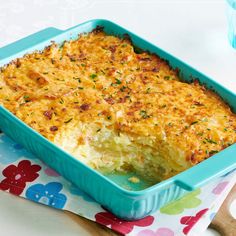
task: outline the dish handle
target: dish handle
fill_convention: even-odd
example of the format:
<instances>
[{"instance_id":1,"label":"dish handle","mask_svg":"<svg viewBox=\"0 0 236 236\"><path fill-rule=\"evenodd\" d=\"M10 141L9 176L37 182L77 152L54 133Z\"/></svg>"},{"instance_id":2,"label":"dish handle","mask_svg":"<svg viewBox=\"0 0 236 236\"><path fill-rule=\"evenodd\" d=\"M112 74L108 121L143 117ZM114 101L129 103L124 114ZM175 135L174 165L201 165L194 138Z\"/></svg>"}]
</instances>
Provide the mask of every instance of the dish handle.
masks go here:
<instances>
[{"instance_id":1,"label":"dish handle","mask_svg":"<svg viewBox=\"0 0 236 236\"><path fill-rule=\"evenodd\" d=\"M23 51L37 44L47 40L63 32L63 31L53 27L50 27L30 35L24 38L10 44L1 48L0 49L0 60L4 59L11 56Z\"/></svg>"},{"instance_id":2,"label":"dish handle","mask_svg":"<svg viewBox=\"0 0 236 236\"><path fill-rule=\"evenodd\" d=\"M183 172L175 177L175 183L182 188L186 190L191 191L200 187L206 184L212 180L216 178L227 174L233 170L236 169L236 144L234 144L229 147L195 166Z\"/></svg>"}]
</instances>

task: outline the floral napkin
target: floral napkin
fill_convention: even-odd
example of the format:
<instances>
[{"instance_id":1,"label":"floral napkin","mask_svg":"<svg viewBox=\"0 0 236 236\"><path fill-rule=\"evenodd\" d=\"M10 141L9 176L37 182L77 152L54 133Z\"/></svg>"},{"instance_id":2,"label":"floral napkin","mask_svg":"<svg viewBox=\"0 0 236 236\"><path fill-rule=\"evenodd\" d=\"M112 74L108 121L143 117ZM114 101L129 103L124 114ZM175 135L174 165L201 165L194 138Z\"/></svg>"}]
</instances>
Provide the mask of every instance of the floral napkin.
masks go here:
<instances>
[{"instance_id":1,"label":"floral napkin","mask_svg":"<svg viewBox=\"0 0 236 236\"><path fill-rule=\"evenodd\" d=\"M131 236L169 236L192 235L200 235L208 226L225 198L235 183L236 181L236 170L226 175L219 178L207 185L162 208L157 212L142 219L130 222L119 219L111 213L107 211L93 199L78 188L74 186L53 170L48 167L41 161L31 154L26 151L22 146L14 142L4 134L0 134L0 189L29 200L50 206L58 209L67 210L96 222L122 234Z\"/></svg>"}]
</instances>

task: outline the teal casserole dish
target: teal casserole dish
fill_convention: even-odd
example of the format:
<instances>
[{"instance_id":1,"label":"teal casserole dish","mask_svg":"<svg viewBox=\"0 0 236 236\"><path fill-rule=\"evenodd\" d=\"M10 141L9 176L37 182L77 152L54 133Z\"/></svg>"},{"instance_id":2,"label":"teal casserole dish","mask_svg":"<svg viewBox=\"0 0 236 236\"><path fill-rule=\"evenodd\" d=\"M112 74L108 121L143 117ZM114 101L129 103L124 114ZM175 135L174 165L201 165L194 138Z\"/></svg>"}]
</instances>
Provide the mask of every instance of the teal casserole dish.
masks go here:
<instances>
[{"instance_id":1,"label":"teal casserole dish","mask_svg":"<svg viewBox=\"0 0 236 236\"><path fill-rule=\"evenodd\" d=\"M104 207L122 219L133 220L142 218L150 214L166 204L171 202L177 199L191 191L207 183L213 179L226 173L236 168L236 143L197 165L173 177L147 188L137 188L131 184L129 190L121 186L127 176L115 175L106 176L92 169L61 149L28 126L7 110L1 106L0 109L0 129L17 142L21 144L29 151L36 155L49 166L53 168L70 181L72 182L91 196ZM104 31L108 34L119 36L128 34L136 47L146 50L159 55L163 59L167 60L172 68L178 68L180 72L180 76L183 80L190 81L195 77L209 88L215 90L236 112L236 95L226 89L206 76L164 51L134 34L110 21L98 19L99 20L92 20L63 31L53 28L48 28L2 48L0 48L0 66L3 66L14 59L36 50L42 50L53 41L60 44L65 40L77 38L80 33L90 32L98 26L104 27Z\"/></svg>"}]
</instances>

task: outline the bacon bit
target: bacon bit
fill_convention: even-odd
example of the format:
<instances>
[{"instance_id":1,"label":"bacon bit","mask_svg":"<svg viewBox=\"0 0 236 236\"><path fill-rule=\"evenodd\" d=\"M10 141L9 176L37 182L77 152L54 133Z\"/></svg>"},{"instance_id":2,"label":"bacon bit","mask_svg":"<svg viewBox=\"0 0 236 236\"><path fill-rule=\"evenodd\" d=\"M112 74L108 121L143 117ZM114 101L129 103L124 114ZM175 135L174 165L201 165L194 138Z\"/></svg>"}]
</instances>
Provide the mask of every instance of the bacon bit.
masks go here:
<instances>
[{"instance_id":1,"label":"bacon bit","mask_svg":"<svg viewBox=\"0 0 236 236\"><path fill-rule=\"evenodd\" d=\"M110 97L111 98L106 98L104 99L108 104L113 105L115 103L114 99Z\"/></svg>"},{"instance_id":2,"label":"bacon bit","mask_svg":"<svg viewBox=\"0 0 236 236\"><path fill-rule=\"evenodd\" d=\"M141 61L151 61L151 58L149 57L143 57L143 56L138 54L137 57L138 60Z\"/></svg>"},{"instance_id":3,"label":"bacon bit","mask_svg":"<svg viewBox=\"0 0 236 236\"><path fill-rule=\"evenodd\" d=\"M143 75L142 73L140 76L140 77L142 81L143 84L147 84L148 82L148 77Z\"/></svg>"},{"instance_id":4,"label":"bacon bit","mask_svg":"<svg viewBox=\"0 0 236 236\"><path fill-rule=\"evenodd\" d=\"M39 73L33 70L30 70L28 73L29 78L30 78L40 85L43 86L41 85L45 85L49 83L47 79Z\"/></svg>"},{"instance_id":5,"label":"bacon bit","mask_svg":"<svg viewBox=\"0 0 236 236\"><path fill-rule=\"evenodd\" d=\"M134 102L132 108L135 108L135 110L139 110L142 106L142 103L140 102Z\"/></svg>"},{"instance_id":6,"label":"bacon bit","mask_svg":"<svg viewBox=\"0 0 236 236\"><path fill-rule=\"evenodd\" d=\"M108 111L104 110L100 113L103 115L108 115Z\"/></svg>"},{"instance_id":7,"label":"bacon bit","mask_svg":"<svg viewBox=\"0 0 236 236\"><path fill-rule=\"evenodd\" d=\"M96 100L97 105L98 104L101 104L101 101L100 100Z\"/></svg>"},{"instance_id":8,"label":"bacon bit","mask_svg":"<svg viewBox=\"0 0 236 236\"><path fill-rule=\"evenodd\" d=\"M51 126L50 129L50 131L57 131L58 129L58 127L56 126Z\"/></svg>"},{"instance_id":9,"label":"bacon bit","mask_svg":"<svg viewBox=\"0 0 236 236\"><path fill-rule=\"evenodd\" d=\"M203 104L198 101L193 101L193 104L199 106L203 106Z\"/></svg>"},{"instance_id":10,"label":"bacon bit","mask_svg":"<svg viewBox=\"0 0 236 236\"><path fill-rule=\"evenodd\" d=\"M109 45L109 50L113 53L115 53L117 46L118 45L111 45L110 47Z\"/></svg>"},{"instance_id":11,"label":"bacon bit","mask_svg":"<svg viewBox=\"0 0 236 236\"><path fill-rule=\"evenodd\" d=\"M159 72L159 68L155 67L153 68L143 68L143 72Z\"/></svg>"},{"instance_id":12,"label":"bacon bit","mask_svg":"<svg viewBox=\"0 0 236 236\"><path fill-rule=\"evenodd\" d=\"M17 59L15 63L17 69L18 68L21 66L21 63L19 59Z\"/></svg>"},{"instance_id":13,"label":"bacon bit","mask_svg":"<svg viewBox=\"0 0 236 236\"><path fill-rule=\"evenodd\" d=\"M178 67L173 70L175 71L178 76L180 72L180 69Z\"/></svg>"},{"instance_id":14,"label":"bacon bit","mask_svg":"<svg viewBox=\"0 0 236 236\"><path fill-rule=\"evenodd\" d=\"M206 91L207 90L205 86L201 86L201 90L204 91Z\"/></svg>"},{"instance_id":15,"label":"bacon bit","mask_svg":"<svg viewBox=\"0 0 236 236\"><path fill-rule=\"evenodd\" d=\"M43 113L45 117L47 117L50 121L52 119L53 111L51 110L47 110L49 111L46 111Z\"/></svg>"},{"instance_id":16,"label":"bacon bit","mask_svg":"<svg viewBox=\"0 0 236 236\"><path fill-rule=\"evenodd\" d=\"M111 68L107 74L108 76L112 76L116 71L116 68L112 67L114 68Z\"/></svg>"},{"instance_id":17,"label":"bacon bit","mask_svg":"<svg viewBox=\"0 0 236 236\"><path fill-rule=\"evenodd\" d=\"M129 96L124 96L126 97L123 97L119 99L119 103L125 103L127 98L129 98Z\"/></svg>"},{"instance_id":18,"label":"bacon bit","mask_svg":"<svg viewBox=\"0 0 236 236\"><path fill-rule=\"evenodd\" d=\"M133 116L134 114L133 110L132 112L127 112L128 117L129 116Z\"/></svg>"},{"instance_id":19,"label":"bacon bit","mask_svg":"<svg viewBox=\"0 0 236 236\"><path fill-rule=\"evenodd\" d=\"M55 100L57 97L58 96L52 95L45 95L44 97L51 100Z\"/></svg>"},{"instance_id":20,"label":"bacon bit","mask_svg":"<svg viewBox=\"0 0 236 236\"><path fill-rule=\"evenodd\" d=\"M199 82L196 78L193 82L194 85L199 85Z\"/></svg>"},{"instance_id":21,"label":"bacon bit","mask_svg":"<svg viewBox=\"0 0 236 236\"><path fill-rule=\"evenodd\" d=\"M121 63L124 63L128 61L129 56L127 55L123 57L122 56Z\"/></svg>"},{"instance_id":22,"label":"bacon bit","mask_svg":"<svg viewBox=\"0 0 236 236\"><path fill-rule=\"evenodd\" d=\"M83 104L80 106L80 110L81 109L84 111L86 111L90 109L90 105L88 104Z\"/></svg>"},{"instance_id":23,"label":"bacon bit","mask_svg":"<svg viewBox=\"0 0 236 236\"><path fill-rule=\"evenodd\" d=\"M152 69L152 72L159 72L159 68L155 67Z\"/></svg>"},{"instance_id":24,"label":"bacon bit","mask_svg":"<svg viewBox=\"0 0 236 236\"><path fill-rule=\"evenodd\" d=\"M71 55L67 54L67 55L71 61L77 61L86 59L86 55L82 52L78 55Z\"/></svg>"},{"instance_id":25,"label":"bacon bit","mask_svg":"<svg viewBox=\"0 0 236 236\"><path fill-rule=\"evenodd\" d=\"M65 108L60 109L64 112L68 109Z\"/></svg>"}]
</instances>

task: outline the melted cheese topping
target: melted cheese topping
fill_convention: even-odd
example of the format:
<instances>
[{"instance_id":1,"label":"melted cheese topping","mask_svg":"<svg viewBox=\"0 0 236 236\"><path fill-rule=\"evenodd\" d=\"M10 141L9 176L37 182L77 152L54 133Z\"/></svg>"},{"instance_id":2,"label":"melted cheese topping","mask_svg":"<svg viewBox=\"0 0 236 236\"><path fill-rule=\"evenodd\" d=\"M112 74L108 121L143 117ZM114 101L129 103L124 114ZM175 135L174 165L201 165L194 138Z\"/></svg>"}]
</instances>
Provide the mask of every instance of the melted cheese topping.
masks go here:
<instances>
[{"instance_id":1,"label":"melted cheese topping","mask_svg":"<svg viewBox=\"0 0 236 236\"><path fill-rule=\"evenodd\" d=\"M80 35L79 39L66 42L60 47L54 44L42 51L29 54L11 63L2 69L0 75L0 103L22 120L47 138L87 164L94 168L104 172L111 172L115 170L127 171L132 168L145 177L155 181L165 179L198 163L230 145L236 142L236 116L217 94L208 90L196 81L189 83L181 81L178 75L178 70L171 69L167 63L156 55L145 52L137 53L129 40L107 35L101 31L95 31L88 34Z\"/></svg>"}]
</instances>

